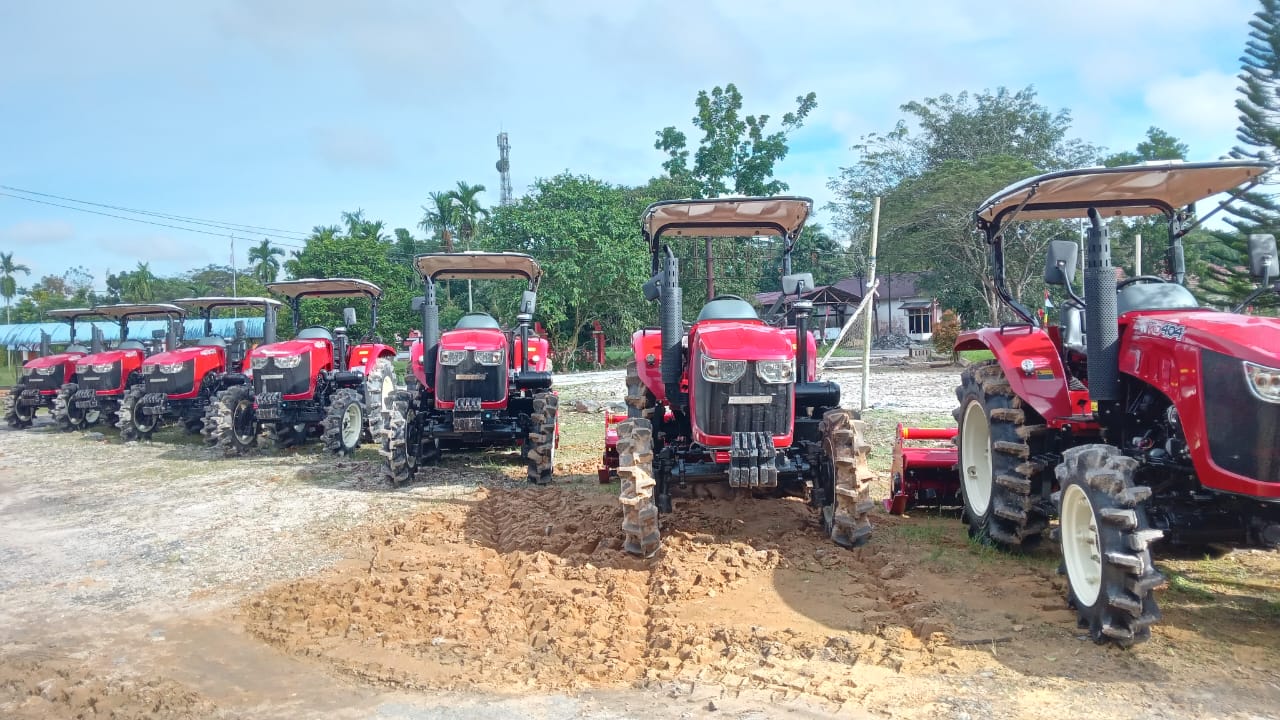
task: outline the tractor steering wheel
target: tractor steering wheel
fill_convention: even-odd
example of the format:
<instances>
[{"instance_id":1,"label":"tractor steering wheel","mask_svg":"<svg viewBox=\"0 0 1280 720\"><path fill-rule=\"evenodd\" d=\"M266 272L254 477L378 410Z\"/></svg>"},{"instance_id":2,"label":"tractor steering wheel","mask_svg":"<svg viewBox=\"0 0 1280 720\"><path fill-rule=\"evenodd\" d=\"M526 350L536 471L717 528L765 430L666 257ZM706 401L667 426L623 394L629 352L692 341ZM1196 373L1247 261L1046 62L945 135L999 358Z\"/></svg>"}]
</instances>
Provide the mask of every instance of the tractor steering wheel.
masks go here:
<instances>
[{"instance_id":1,"label":"tractor steering wheel","mask_svg":"<svg viewBox=\"0 0 1280 720\"><path fill-rule=\"evenodd\" d=\"M1169 281L1159 276L1151 275L1139 275L1125 280L1117 285L1117 290L1122 289L1132 284L1139 283L1154 283L1167 284Z\"/></svg>"}]
</instances>

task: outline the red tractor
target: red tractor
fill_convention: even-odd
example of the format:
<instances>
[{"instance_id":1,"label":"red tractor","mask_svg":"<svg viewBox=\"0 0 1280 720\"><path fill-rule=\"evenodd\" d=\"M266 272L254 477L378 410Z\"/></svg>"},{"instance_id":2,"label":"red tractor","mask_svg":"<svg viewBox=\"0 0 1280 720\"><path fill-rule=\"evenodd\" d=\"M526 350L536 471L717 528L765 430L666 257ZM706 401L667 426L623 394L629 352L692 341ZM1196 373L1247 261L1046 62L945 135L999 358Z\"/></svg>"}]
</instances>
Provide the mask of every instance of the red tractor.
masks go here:
<instances>
[{"instance_id":1,"label":"red tractor","mask_svg":"<svg viewBox=\"0 0 1280 720\"><path fill-rule=\"evenodd\" d=\"M179 423L190 434L202 433L208 409L215 395L233 384L243 384L248 352L247 338L237 335L228 340L213 333L212 312L233 308L258 308L263 310L263 343L274 343L277 310L281 303L274 299L253 297L203 297L174 300L174 304L199 313L204 323L204 334L194 344L153 355L144 360L139 369L143 382L129 388L122 401L117 424L123 440L148 439L165 421Z\"/></svg>"},{"instance_id":2,"label":"red tractor","mask_svg":"<svg viewBox=\"0 0 1280 720\"><path fill-rule=\"evenodd\" d=\"M56 309L48 312L49 316L67 321L70 328L70 339L62 353L49 352L47 337L42 337L40 356L24 364L19 377L10 395L10 403L5 415L5 422L13 429L31 428L37 411L43 407L52 414L59 389L65 384L75 382L76 362L89 352L88 348L76 342L76 323L79 318L93 316L94 312L87 308Z\"/></svg>"},{"instance_id":3,"label":"red tractor","mask_svg":"<svg viewBox=\"0 0 1280 720\"><path fill-rule=\"evenodd\" d=\"M672 510L672 493L696 483L722 483L746 493L803 495L819 512L821 527L836 543L850 548L866 541L871 534L869 485L873 475L867 466L863 425L853 412L840 408L840 386L816 380L816 344L807 326L813 303L800 297L814 286L810 273L791 274L791 252L812 209L812 200L795 196L658 202L644 212L641 231L650 248L653 276L644 286L646 299L659 302L660 327L637 330L632 339L633 358L627 369L627 402L630 419L616 426L625 547L630 553L650 558L660 547L659 513ZM751 304L736 295L716 295L708 280L707 298L691 326L685 320L677 257L668 242L682 236L708 239L708 277L713 276L710 246L713 238L751 238L772 235L782 238L782 290L795 296L795 327L774 327L762 321Z\"/></svg>"},{"instance_id":4,"label":"red tractor","mask_svg":"<svg viewBox=\"0 0 1280 720\"><path fill-rule=\"evenodd\" d=\"M415 266L425 283L425 297L415 299L415 308L423 311L423 338L411 345L407 389L397 396L383 443L384 472L394 487L409 481L420 464L437 461L442 450L519 444L527 462L529 483L548 484L553 477L555 448L558 441L558 397L552 389L548 340L531 334L531 326L542 269L529 255L507 252L426 253L415 258ZM439 280L520 280L527 283L520 300L516 330L503 331L496 319L486 313L469 312L461 317L454 329L441 333L435 293Z\"/></svg>"},{"instance_id":5,"label":"red tractor","mask_svg":"<svg viewBox=\"0 0 1280 720\"><path fill-rule=\"evenodd\" d=\"M1152 543L1195 547L1210 543L1280 545L1280 320L1202 308L1186 286L1182 238L1208 216L1192 219L1193 203L1221 192L1237 197L1259 183L1270 167L1256 161L1169 163L1062 171L1024 180L987 199L975 213L990 249L994 288L1020 322L962 333L955 350L989 349L994 359L965 368L958 391L959 467L965 514L971 535L1010 550L1034 545L1055 517L1071 604L1093 640L1127 646L1146 640L1160 616L1153 591L1165 581L1152 564ZM1080 249L1073 240L1051 242L1044 281L1063 288L1068 296L1057 324L1047 325L1012 297L1004 280L1003 237L1015 220L1050 220L1088 218L1083 298L1072 287ZM1168 278L1144 274L1118 282L1103 218L1162 215L1168 220ZM1256 273L1276 266L1274 238L1254 236L1250 253Z\"/></svg>"},{"instance_id":6,"label":"red tractor","mask_svg":"<svg viewBox=\"0 0 1280 720\"><path fill-rule=\"evenodd\" d=\"M207 443L220 447L229 455L242 454L257 444L259 432L281 449L303 443L319 434L326 450L339 455L351 455L365 439L380 438L395 386L393 359L396 351L376 336L378 304L383 291L365 280L328 278L283 281L267 284L269 291L289 298L295 338L260 346L249 351L249 369L243 373L230 373L224 381L230 386L218 393L208 407L203 430ZM344 326L330 330L320 326L301 327L301 299L308 297L330 298L367 297L370 302L370 331L361 343L351 345L347 330L357 322L354 308L343 309Z\"/></svg>"},{"instance_id":7,"label":"red tractor","mask_svg":"<svg viewBox=\"0 0 1280 720\"><path fill-rule=\"evenodd\" d=\"M103 350L97 348L77 360L75 381L63 385L56 396L53 416L63 431L80 430L96 425L104 416L110 424L116 423L123 399L130 388L143 383L139 370L145 357L161 349L155 343L129 339L129 322L134 319L162 317L169 321L164 348L175 348L181 329L181 320L186 316L183 309L171 304L117 304L92 308L92 315L115 320L119 323L119 338L114 347Z\"/></svg>"}]
</instances>

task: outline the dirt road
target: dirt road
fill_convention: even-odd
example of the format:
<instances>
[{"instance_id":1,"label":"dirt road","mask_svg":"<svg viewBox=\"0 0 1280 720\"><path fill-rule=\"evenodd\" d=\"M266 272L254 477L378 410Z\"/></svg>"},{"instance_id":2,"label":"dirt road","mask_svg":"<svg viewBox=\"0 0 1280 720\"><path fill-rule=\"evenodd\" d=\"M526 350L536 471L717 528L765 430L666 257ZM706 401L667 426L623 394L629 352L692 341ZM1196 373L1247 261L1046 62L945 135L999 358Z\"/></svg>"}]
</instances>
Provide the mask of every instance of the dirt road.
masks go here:
<instances>
[{"instance_id":1,"label":"dirt road","mask_svg":"<svg viewBox=\"0 0 1280 720\"><path fill-rule=\"evenodd\" d=\"M666 549L651 562L632 559L619 550L616 486L599 486L594 475L602 422L599 414L565 413L556 487L530 490L510 452L451 458L405 490L383 488L372 450L340 463L306 450L227 461L171 432L154 443L121 444L113 431L96 435L0 431L0 717L484 718L515 717L934 717L1273 717L1280 704L1280 598L1274 553L1249 553L1161 562L1172 586L1160 597L1166 615L1150 643L1125 653L1083 641L1066 606L1052 553L1013 559L969 543L954 517L877 518L874 542L854 552L839 551L818 536L814 518L801 502L743 498L682 502L664 523ZM873 374L873 394L884 406L867 414L883 470L894 423L945 423L954 373ZM621 376L561 382L565 399L609 400L621 392Z\"/></svg>"}]
</instances>

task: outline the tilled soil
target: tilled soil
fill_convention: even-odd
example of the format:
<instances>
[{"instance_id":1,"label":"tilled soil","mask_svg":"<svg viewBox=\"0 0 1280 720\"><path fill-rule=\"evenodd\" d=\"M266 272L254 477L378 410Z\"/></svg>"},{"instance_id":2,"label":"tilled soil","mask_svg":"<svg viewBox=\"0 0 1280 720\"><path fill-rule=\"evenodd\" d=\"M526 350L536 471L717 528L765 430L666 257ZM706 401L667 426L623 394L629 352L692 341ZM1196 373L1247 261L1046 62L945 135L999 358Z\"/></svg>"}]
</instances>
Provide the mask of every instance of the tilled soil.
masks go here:
<instances>
[{"instance_id":1,"label":"tilled soil","mask_svg":"<svg viewBox=\"0 0 1280 720\"><path fill-rule=\"evenodd\" d=\"M144 679L128 676L99 676L74 663L21 660L0 663L0 713L10 720L68 720L84 718L105 718L113 720L128 718L153 718L167 720L202 720L219 718L231 720L237 716L223 712L205 697L174 681L165 679Z\"/></svg>"}]
</instances>

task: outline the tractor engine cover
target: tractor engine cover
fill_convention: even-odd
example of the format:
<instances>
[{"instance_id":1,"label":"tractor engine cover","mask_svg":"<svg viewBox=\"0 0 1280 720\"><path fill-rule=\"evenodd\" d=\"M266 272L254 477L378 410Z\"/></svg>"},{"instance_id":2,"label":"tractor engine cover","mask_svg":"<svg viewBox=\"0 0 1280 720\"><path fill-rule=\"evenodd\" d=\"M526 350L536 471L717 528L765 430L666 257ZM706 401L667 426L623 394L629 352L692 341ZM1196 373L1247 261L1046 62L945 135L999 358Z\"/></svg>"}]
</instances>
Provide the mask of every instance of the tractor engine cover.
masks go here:
<instances>
[{"instance_id":1,"label":"tractor engine cover","mask_svg":"<svg viewBox=\"0 0 1280 720\"><path fill-rule=\"evenodd\" d=\"M729 448L736 433L764 434L772 438L774 447L789 447L792 441L794 413L794 334L753 321L709 321L696 324L691 333L689 375L694 441L708 447ZM781 381L772 381L768 368L788 367Z\"/></svg>"}]
</instances>

